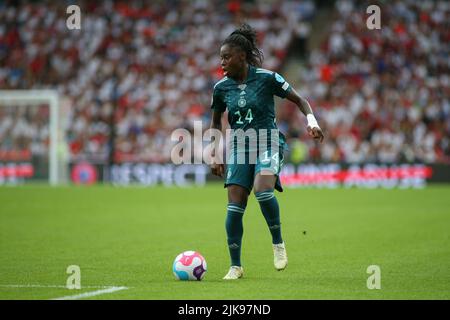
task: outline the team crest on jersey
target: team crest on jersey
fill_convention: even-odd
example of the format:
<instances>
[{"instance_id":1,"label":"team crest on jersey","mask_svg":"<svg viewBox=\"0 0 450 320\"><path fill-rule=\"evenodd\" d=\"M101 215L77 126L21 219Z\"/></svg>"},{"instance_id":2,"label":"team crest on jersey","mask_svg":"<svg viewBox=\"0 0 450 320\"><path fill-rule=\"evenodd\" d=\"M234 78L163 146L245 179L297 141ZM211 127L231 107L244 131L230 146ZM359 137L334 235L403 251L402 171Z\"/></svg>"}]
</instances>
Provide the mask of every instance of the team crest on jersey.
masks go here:
<instances>
[{"instance_id":1,"label":"team crest on jersey","mask_svg":"<svg viewBox=\"0 0 450 320\"><path fill-rule=\"evenodd\" d=\"M277 73L275 75L276 80L281 83L284 83L285 81L285 80L282 76Z\"/></svg>"},{"instance_id":2,"label":"team crest on jersey","mask_svg":"<svg viewBox=\"0 0 450 320\"><path fill-rule=\"evenodd\" d=\"M242 108L246 106L246 101L242 96L238 101L238 105L241 109Z\"/></svg>"}]
</instances>

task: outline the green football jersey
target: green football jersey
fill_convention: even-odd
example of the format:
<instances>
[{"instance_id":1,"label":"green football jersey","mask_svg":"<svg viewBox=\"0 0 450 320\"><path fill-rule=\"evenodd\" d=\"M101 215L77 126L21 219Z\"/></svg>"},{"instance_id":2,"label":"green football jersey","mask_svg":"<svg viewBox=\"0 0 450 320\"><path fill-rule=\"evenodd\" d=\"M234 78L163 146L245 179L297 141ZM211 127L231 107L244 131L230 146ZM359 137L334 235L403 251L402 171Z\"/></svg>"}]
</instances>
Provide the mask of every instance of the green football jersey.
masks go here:
<instances>
[{"instance_id":1,"label":"green football jersey","mask_svg":"<svg viewBox=\"0 0 450 320\"><path fill-rule=\"evenodd\" d=\"M223 112L228 109L228 120L232 130L241 129L245 131L249 129L254 129L258 132L261 129L269 130L267 134L270 142L270 130L274 129L278 130L275 117L274 99L274 95L285 98L292 87L278 73L265 69L249 66L247 79L241 84L230 78L225 77L215 84L212 99L211 108L216 111ZM284 137L280 132L280 142L284 144Z\"/></svg>"}]
</instances>

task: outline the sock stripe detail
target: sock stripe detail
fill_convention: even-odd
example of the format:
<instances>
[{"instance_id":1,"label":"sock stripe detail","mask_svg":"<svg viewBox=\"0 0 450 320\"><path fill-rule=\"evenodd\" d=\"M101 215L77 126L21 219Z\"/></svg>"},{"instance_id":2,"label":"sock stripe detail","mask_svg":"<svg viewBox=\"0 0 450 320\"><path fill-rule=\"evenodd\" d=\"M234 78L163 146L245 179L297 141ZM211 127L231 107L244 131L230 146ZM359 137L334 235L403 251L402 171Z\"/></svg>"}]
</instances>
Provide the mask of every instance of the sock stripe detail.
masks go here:
<instances>
[{"instance_id":1,"label":"sock stripe detail","mask_svg":"<svg viewBox=\"0 0 450 320\"><path fill-rule=\"evenodd\" d=\"M266 194L262 194L256 195L256 198L263 198L268 196L272 196L275 194L273 193L268 193Z\"/></svg>"},{"instance_id":2,"label":"sock stripe detail","mask_svg":"<svg viewBox=\"0 0 450 320\"><path fill-rule=\"evenodd\" d=\"M254 195L258 196L270 194L273 194L273 191L266 191L268 192L263 192L257 193Z\"/></svg>"},{"instance_id":3,"label":"sock stripe detail","mask_svg":"<svg viewBox=\"0 0 450 320\"><path fill-rule=\"evenodd\" d=\"M245 209L241 207L234 205L229 205L226 207L231 208L236 208L236 209L244 211Z\"/></svg>"},{"instance_id":4,"label":"sock stripe detail","mask_svg":"<svg viewBox=\"0 0 450 320\"><path fill-rule=\"evenodd\" d=\"M237 206L232 205L228 205L227 208L227 210L236 212L240 213L244 213L245 209L242 208Z\"/></svg>"},{"instance_id":5,"label":"sock stripe detail","mask_svg":"<svg viewBox=\"0 0 450 320\"><path fill-rule=\"evenodd\" d=\"M271 197L275 196L273 194L269 194L267 195L261 195L256 197L256 199L262 199L270 197Z\"/></svg>"},{"instance_id":6,"label":"sock stripe detail","mask_svg":"<svg viewBox=\"0 0 450 320\"><path fill-rule=\"evenodd\" d=\"M273 196L268 198L262 199L258 199L259 202L264 202L272 199L273 198L275 197Z\"/></svg>"},{"instance_id":7,"label":"sock stripe detail","mask_svg":"<svg viewBox=\"0 0 450 320\"><path fill-rule=\"evenodd\" d=\"M261 195L256 196L256 199L259 201L266 201L272 199L275 195L273 193L269 193L271 194Z\"/></svg>"}]
</instances>

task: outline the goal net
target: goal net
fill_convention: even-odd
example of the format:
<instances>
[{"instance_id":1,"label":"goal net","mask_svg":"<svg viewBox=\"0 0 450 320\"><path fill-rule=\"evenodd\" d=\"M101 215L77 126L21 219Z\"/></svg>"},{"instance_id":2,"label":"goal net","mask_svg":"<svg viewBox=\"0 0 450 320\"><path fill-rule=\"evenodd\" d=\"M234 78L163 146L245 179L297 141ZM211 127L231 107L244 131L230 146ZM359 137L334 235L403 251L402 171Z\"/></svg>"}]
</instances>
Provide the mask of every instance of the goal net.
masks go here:
<instances>
[{"instance_id":1,"label":"goal net","mask_svg":"<svg viewBox=\"0 0 450 320\"><path fill-rule=\"evenodd\" d=\"M48 181L52 186L66 182L67 177L68 157L64 131L64 126L58 93L54 90L0 90L0 185L11 184L19 184L31 181L35 182Z\"/></svg>"}]
</instances>

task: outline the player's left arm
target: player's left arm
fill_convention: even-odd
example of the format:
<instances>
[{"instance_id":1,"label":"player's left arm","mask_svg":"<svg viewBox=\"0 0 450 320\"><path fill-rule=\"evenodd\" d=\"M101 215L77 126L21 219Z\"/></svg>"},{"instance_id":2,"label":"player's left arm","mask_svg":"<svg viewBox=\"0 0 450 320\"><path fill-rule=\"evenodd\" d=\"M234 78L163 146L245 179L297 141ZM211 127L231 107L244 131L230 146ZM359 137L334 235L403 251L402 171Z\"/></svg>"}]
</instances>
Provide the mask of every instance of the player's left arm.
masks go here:
<instances>
[{"instance_id":1,"label":"player's left arm","mask_svg":"<svg viewBox=\"0 0 450 320\"><path fill-rule=\"evenodd\" d=\"M299 109L306 117L308 122L307 127L308 134L316 140L322 143L323 139L324 139L324 135L315 118L311 107L308 101L297 93L294 88L291 87L287 93L286 98L297 105Z\"/></svg>"}]
</instances>

